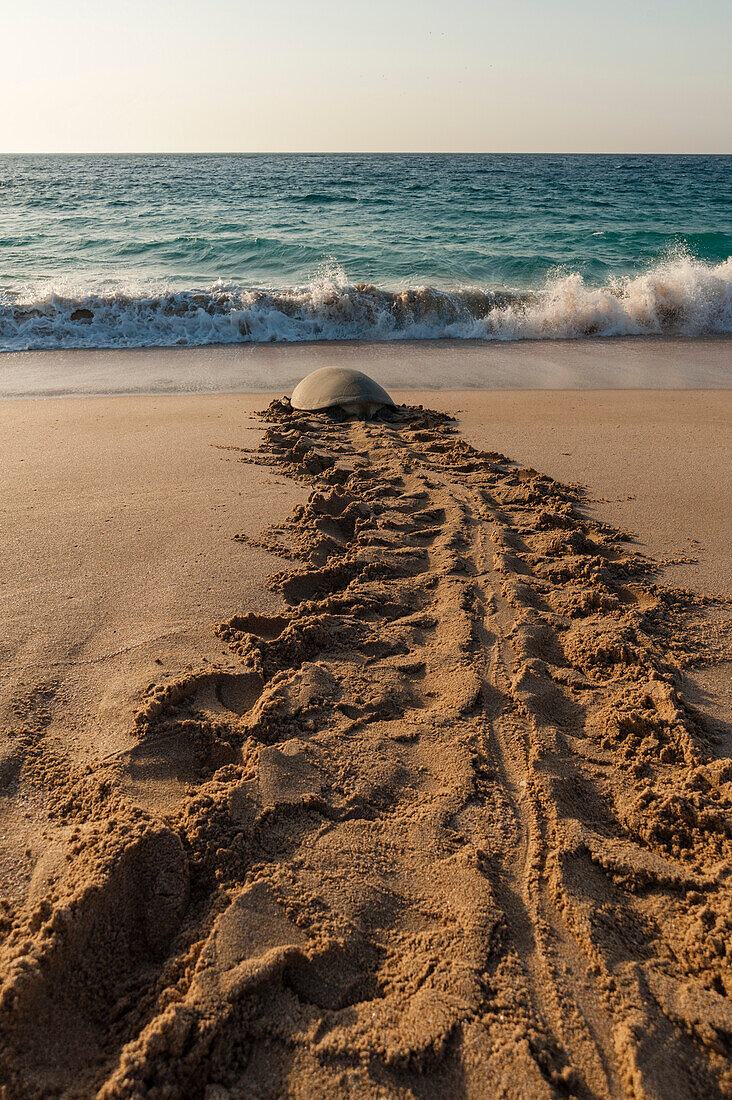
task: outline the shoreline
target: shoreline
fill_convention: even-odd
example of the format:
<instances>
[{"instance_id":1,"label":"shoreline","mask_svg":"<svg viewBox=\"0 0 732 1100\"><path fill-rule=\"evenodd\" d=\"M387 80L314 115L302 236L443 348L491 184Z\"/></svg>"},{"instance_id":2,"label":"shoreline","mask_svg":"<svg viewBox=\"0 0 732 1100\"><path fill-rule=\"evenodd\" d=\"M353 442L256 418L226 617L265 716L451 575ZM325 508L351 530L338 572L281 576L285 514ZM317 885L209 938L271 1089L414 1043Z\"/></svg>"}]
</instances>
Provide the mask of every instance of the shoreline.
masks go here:
<instances>
[{"instance_id":1,"label":"shoreline","mask_svg":"<svg viewBox=\"0 0 732 1100\"><path fill-rule=\"evenodd\" d=\"M207 345L199 347L166 347L8 352L0 354L0 399L211 393L265 393L291 390L304 374L327 365L342 365L364 370L387 388L433 390L601 390L606 389L675 390L732 388L732 337L720 335L691 338L658 335L562 340L476 341L462 340L363 342L337 341L265 344Z\"/></svg>"}]
</instances>

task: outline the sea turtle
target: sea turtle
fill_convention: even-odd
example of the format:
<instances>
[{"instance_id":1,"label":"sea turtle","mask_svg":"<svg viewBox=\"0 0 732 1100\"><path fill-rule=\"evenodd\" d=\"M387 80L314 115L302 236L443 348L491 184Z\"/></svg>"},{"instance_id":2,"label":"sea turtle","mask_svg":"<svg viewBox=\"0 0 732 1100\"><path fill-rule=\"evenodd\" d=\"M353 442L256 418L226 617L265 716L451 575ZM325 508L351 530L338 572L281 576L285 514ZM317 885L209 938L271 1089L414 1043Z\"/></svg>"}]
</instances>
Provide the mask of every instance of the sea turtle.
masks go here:
<instances>
[{"instance_id":1,"label":"sea turtle","mask_svg":"<svg viewBox=\"0 0 732 1100\"><path fill-rule=\"evenodd\" d=\"M394 402L385 390L365 374L359 371L340 367L324 367L309 374L295 387L291 400L292 408L304 411L322 411L340 409L346 414L370 419L380 410L394 408Z\"/></svg>"}]
</instances>

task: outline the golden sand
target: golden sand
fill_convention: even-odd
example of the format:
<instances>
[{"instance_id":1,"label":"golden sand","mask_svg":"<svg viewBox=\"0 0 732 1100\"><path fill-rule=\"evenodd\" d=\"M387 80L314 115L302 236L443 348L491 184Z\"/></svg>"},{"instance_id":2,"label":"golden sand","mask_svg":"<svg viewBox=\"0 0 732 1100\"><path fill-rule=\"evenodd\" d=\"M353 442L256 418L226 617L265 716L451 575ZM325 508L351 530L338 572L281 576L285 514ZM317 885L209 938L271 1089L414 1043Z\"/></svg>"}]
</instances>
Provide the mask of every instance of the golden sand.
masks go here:
<instances>
[{"instance_id":1,"label":"golden sand","mask_svg":"<svg viewBox=\"0 0 732 1100\"><path fill-rule=\"evenodd\" d=\"M540 431L577 418L544 401L536 440L515 428L522 465L503 453L511 416L493 431L466 396L442 394L440 405L467 408L460 426L441 413L405 407L391 423L338 422L273 406L258 422L244 417L260 401L212 398L77 403L89 463L84 504L75 478L64 503L59 453L45 483L43 457L10 440L7 453L30 460L35 473L16 473L10 508L18 555L3 575L6 682L3 703L1 855L7 875L0 950L0 1080L6 1097L393 1096L720 1096L729 1094L732 764L715 678L729 660L728 609L718 595L721 554L705 552L729 519L720 453L688 459L685 485L699 511L676 522L663 501L675 488L657 467L655 501L618 486L615 500L598 501L576 484L597 459L591 449L562 456ZM632 453L653 465L622 401L587 396L599 426L623 422L600 475ZM665 436L717 418L726 395L683 395L673 417L665 405ZM638 521L652 507L645 537L668 561L665 571L603 511L626 506ZM51 432L52 404L2 406L7 425ZM560 482L526 464L543 447L576 474ZM49 494L37 520L25 513L33 488ZM718 494L692 493L694 470L702 483L716 473ZM74 402L58 403L59 432L68 431ZM133 516L120 517L138 491L144 497ZM85 561L88 577L69 592Z\"/></svg>"}]
</instances>

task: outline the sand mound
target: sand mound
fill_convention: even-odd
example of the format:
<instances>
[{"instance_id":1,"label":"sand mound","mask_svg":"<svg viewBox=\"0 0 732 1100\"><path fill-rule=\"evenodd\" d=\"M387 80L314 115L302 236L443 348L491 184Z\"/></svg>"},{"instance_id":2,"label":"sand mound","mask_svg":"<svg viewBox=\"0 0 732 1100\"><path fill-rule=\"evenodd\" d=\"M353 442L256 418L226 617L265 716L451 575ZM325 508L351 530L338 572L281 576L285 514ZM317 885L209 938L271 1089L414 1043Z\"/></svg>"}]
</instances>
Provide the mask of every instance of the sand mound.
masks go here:
<instances>
[{"instance_id":1,"label":"sand mound","mask_svg":"<svg viewBox=\"0 0 732 1100\"><path fill-rule=\"evenodd\" d=\"M139 707L136 749L101 772L79 775L29 743L26 757L4 767L36 769L56 821L58 844L40 860L30 898L2 918L0 1005L0 1096L136 1098L589 1096L690 1097L731 1095L732 761L720 757L722 735L683 699L679 661L702 658L703 614L687 599L659 588L649 563L629 551L621 533L584 517L578 491L466 445L446 416L402 408L390 424L336 423L272 403L263 447L247 457L313 483L308 503L260 543L299 563L272 579L287 609L274 618L244 608L216 629L231 649L231 662L150 687Z\"/></svg>"}]
</instances>

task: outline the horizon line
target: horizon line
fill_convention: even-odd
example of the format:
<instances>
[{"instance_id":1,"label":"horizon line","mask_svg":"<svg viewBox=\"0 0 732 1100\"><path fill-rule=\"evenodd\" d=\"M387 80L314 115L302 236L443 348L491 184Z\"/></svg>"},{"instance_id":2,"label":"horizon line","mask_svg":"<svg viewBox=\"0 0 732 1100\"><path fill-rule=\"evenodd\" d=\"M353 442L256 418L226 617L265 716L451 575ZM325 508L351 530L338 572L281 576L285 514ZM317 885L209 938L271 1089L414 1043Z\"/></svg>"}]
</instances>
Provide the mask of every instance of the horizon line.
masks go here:
<instances>
[{"instance_id":1,"label":"horizon line","mask_svg":"<svg viewBox=\"0 0 732 1100\"><path fill-rule=\"evenodd\" d=\"M474 156L644 156L731 157L732 152L706 152L660 151L647 152L623 150L602 150L598 151L566 150L539 151L535 150L510 151L504 150L469 151L463 150L320 150L220 150L52 150L0 151L0 156L240 156Z\"/></svg>"}]
</instances>

